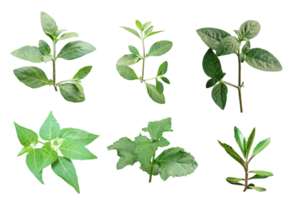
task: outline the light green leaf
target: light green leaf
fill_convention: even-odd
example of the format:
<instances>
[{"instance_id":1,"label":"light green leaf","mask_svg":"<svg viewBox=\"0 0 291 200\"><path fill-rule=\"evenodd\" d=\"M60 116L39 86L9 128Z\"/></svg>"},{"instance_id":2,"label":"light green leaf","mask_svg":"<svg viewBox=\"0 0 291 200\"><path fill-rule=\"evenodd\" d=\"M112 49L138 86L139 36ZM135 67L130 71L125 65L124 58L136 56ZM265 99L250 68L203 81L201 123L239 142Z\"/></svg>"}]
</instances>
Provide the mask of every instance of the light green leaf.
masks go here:
<instances>
[{"instance_id":1,"label":"light green leaf","mask_svg":"<svg viewBox=\"0 0 291 200\"><path fill-rule=\"evenodd\" d=\"M77 88L75 84L69 83L64 83L66 84L62 84L58 85L60 89L60 91L62 95L67 101L74 102L83 102L85 100L85 96L84 93L80 92L78 88Z\"/></svg>"},{"instance_id":2,"label":"light green leaf","mask_svg":"<svg viewBox=\"0 0 291 200\"><path fill-rule=\"evenodd\" d=\"M210 88L214 86L215 84L216 86L217 80L216 78L212 78L208 80L206 84L206 88Z\"/></svg>"},{"instance_id":3,"label":"light green leaf","mask_svg":"<svg viewBox=\"0 0 291 200\"><path fill-rule=\"evenodd\" d=\"M35 63L39 63L43 62L43 56L44 56L41 52L39 48L35 46L24 46L12 52L11 54L16 57L21 59Z\"/></svg>"},{"instance_id":4,"label":"light green leaf","mask_svg":"<svg viewBox=\"0 0 291 200\"><path fill-rule=\"evenodd\" d=\"M157 103L164 104L165 104L165 99L164 94L160 94L154 85L150 84L149 84L145 82L146 83L147 91L151 99Z\"/></svg>"},{"instance_id":5,"label":"light green leaf","mask_svg":"<svg viewBox=\"0 0 291 200\"><path fill-rule=\"evenodd\" d=\"M41 167L37 170L41 171L48 166L55 162L58 158L58 154L51 146L50 142L46 142L48 143L45 143L43 147L41 149Z\"/></svg>"},{"instance_id":6,"label":"light green leaf","mask_svg":"<svg viewBox=\"0 0 291 200\"><path fill-rule=\"evenodd\" d=\"M79 185L78 183L78 179L75 168L71 160L63 157L59 157L57 161L55 161L52 165L52 169L56 175L57 175L60 177L70 185L78 192L76 193L80 193Z\"/></svg>"},{"instance_id":7,"label":"light green leaf","mask_svg":"<svg viewBox=\"0 0 291 200\"><path fill-rule=\"evenodd\" d=\"M251 66L257 69L264 71L281 71L282 69L282 67L280 63L275 56L274 56L269 52L263 49L258 48L254 48L249 51L248 52L246 55L246 62Z\"/></svg>"},{"instance_id":8,"label":"light green leaf","mask_svg":"<svg viewBox=\"0 0 291 200\"><path fill-rule=\"evenodd\" d=\"M39 40L39 49L42 54L46 55L50 55L51 51L51 49L49 45L43 40Z\"/></svg>"},{"instance_id":9,"label":"light green leaf","mask_svg":"<svg viewBox=\"0 0 291 200\"><path fill-rule=\"evenodd\" d=\"M253 143L255 135L255 128L254 128L249 136L248 141L247 139L246 150L246 157L248 158L249 153Z\"/></svg>"},{"instance_id":10,"label":"light green leaf","mask_svg":"<svg viewBox=\"0 0 291 200\"><path fill-rule=\"evenodd\" d=\"M194 157L189 153L185 152L182 148L177 147L175 148L171 148L164 151L158 156L156 160L156 164L158 164L160 168L159 169L160 175L163 180L167 180L170 176L175 177L187 176L189 174L193 173L194 171L198 166L197 162L196 162Z\"/></svg>"},{"instance_id":11,"label":"light green leaf","mask_svg":"<svg viewBox=\"0 0 291 200\"><path fill-rule=\"evenodd\" d=\"M151 171L151 168L152 164L148 163L143 163L145 164L141 164L140 169L146 172L150 175ZM153 175L155 176L159 174L159 165L155 164L153 164L153 168L152 175Z\"/></svg>"},{"instance_id":12,"label":"light green leaf","mask_svg":"<svg viewBox=\"0 0 291 200\"><path fill-rule=\"evenodd\" d=\"M52 60L52 55L47 55L43 56L43 61L46 63Z\"/></svg>"},{"instance_id":13,"label":"light green leaf","mask_svg":"<svg viewBox=\"0 0 291 200\"><path fill-rule=\"evenodd\" d=\"M214 28L201 28L203 29L198 29L197 32L198 34L206 45L210 48L214 50L216 50L218 46L222 39L228 36L230 36L230 34L222 30Z\"/></svg>"},{"instance_id":14,"label":"light green leaf","mask_svg":"<svg viewBox=\"0 0 291 200\"><path fill-rule=\"evenodd\" d=\"M66 138L59 138L53 141L53 145L57 147L57 146L61 145Z\"/></svg>"},{"instance_id":15,"label":"light green leaf","mask_svg":"<svg viewBox=\"0 0 291 200\"><path fill-rule=\"evenodd\" d=\"M246 151L244 147L245 147L245 138L241 132L237 127L234 127L234 134L235 132L234 136L237 143L241 151L244 156L246 155L246 154L245 150Z\"/></svg>"},{"instance_id":16,"label":"light green leaf","mask_svg":"<svg viewBox=\"0 0 291 200\"><path fill-rule=\"evenodd\" d=\"M153 26L151 26L145 30L145 34L146 36L152 32L153 30Z\"/></svg>"},{"instance_id":17,"label":"light green leaf","mask_svg":"<svg viewBox=\"0 0 291 200\"><path fill-rule=\"evenodd\" d=\"M80 36L76 33L74 32L70 32L68 33L64 33L59 39L59 40L63 40L68 39L74 37L78 37Z\"/></svg>"},{"instance_id":18,"label":"light green leaf","mask_svg":"<svg viewBox=\"0 0 291 200\"><path fill-rule=\"evenodd\" d=\"M160 147L164 147L169 145L170 143L168 140L163 137L162 136L158 142L158 146Z\"/></svg>"},{"instance_id":19,"label":"light green leaf","mask_svg":"<svg viewBox=\"0 0 291 200\"><path fill-rule=\"evenodd\" d=\"M111 145L106 148L109 150L117 150L117 154L120 158L117 164L117 169L121 169L128 165L133 165L137 160L137 156L135 152L136 146L135 142L131 141L129 138L125 137L121 138L115 142Z\"/></svg>"},{"instance_id":20,"label":"light green leaf","mask_svg":"<svg viewBox=\"0 0 291 200\"><path fill-rule=\"evenodd\" d=\"M32 145L27 145L29 146L24 146L21 150L17 156L20 156L33 150L33 149Z\"/></svg>"},{"instance_id":21,"label":"light green leaf","mask_svg":"<svg viewBox=\"0 0 291 200\"><path fill-rule=\"evenodd\" d=\"M142 30L144 30L150 26L151 24L150 20L149 22L144 23L142 26Z\"/></svg>"},{"instance_id":22,"label":"light green leaf","mask_svg":"<svg viewBox=\"0 0 291 200\"><path fill-rule=\"evenodd\" d=\"M164 62L160 65L160 66L158 70L157 76L163 75L166 74L168 66L168 62L166 61Z\"/></svg>"},{"instance_id":23,"label":"light green leaf","mask_svg":"<svg viewBox=\"0 0 291 200\"><path fill-rule=\"evenodd\" d=\"M269 145L271 139L269 138L265 140L264 140L257 144L258 145L254 148L251 158L252 158L258 154L259 153L265 148Z\"/></svg>"},{"instance_id":24,"label":"light green leaf","mask_svg":"<svg viewBox=\"0 0 291 200\"><path fill-rule=\"evenodd\" d=\"M245 22L241 25L241 26L239 30L244 40L249 40L253 38L259 34L261 27L259 23L256 21L250 20Z\"/></svg>"},{"instance_id":25,"label":"light green leaf","mask_svg":"<svg viewBox=\"0 0 291 200\"><path fill-rule=\"evenodd\" d=\"M244 179L239 178L227 177L226 180L228 182L231 184L238 185L245 185L243 184L238 182L244 180Z\"/></svg>"},{"instance_id":26,"label":"light green leaf","mask_svg":"<svg viewBox=\"0 0 291 200\"><path fill-rule=\"evenodd\" d=\"M267 177L272 176L274 175L270 172L264 171L260 171L256 170L254 171L249 171L249 173L255 173L257 175Z\"/></svg>"},{"instance_id":27,"label":"light green leaf","mask_svg":"<svg viewBox=\"0 0 291 200\"><path fill-rule=\"evenodd\" d=\"M266 191L266 189L264 188L252 186L250 186L248 187L257 191L262 192Z\"/></svg>"},{"instance_id":28,"label":"light green leaf","mask_svg":"<svg viewBox=\"0 0 291 200\"><path fill-rule=\"evenodd\" d=\"M78 80L85 78L90 72L92 68L92 66L86 66L82 68L74 75L73 79L80 79Z\"/></svg>"},{"instance_id":29,"label":"light green leaf","mask_svg":"<svg viewBox=\"0 0 291 200\"><path fill-rule=\"evenodd\" d=\"M130 32L135 35L139 38L140 38L140 37L139 33L135 30L131 28L121 26L121 28L122 28Z\"/></svg>"},{"instance_id":30,"label":"light green leaf","mask_svg":"<svg viewBox=\"0 0 291 200\"><path fill-rule=\"evenodd\" d=\"M81 160L97 159L98 158L94 155L78 141L73 139L67 139L63 141L64 142L60 145L59 149L64 156L70 159Z\"/></svg>"},{"instance_id":31,"label":"light green leaf","mask_svg":"<svg viewBox=\"0 0 291 200\"><path fill-rule=\"evenodd\" d=\"M131 54L125 54L127 53L123 54L119 57L117 59L115 62L115 69L119 77L126 82L135 82L139 80L138 74L136 72L134 66L136 65L139 58Z\"/></svg>"},{"instance_id":32,"label":"light green leaf","mask_svg":"<svg viewBox=\"0 0 291 200\"><path fill-rule=\"evenodd\" d=\"M80 41L73 41L75 42L70 42L65 45L60 52L57 57L58 58L62 58L68 60L72 60L83 56L92 52L96 50L96 48L90 44L86 42Z\"/></svg>"},{"instance_id":33,"label":"light green leaf","mask_svg":"<svg viewBox=\"0 0 291 200\"><path fill-rule=\"evenodd\" d=\"M172 132L173 130L171 128L172 123L171 122L171 117L167 118L157 121L150 122L148 123L148 127L141 129L145 132L149 132L151 137L153 141L158 141L161 136L162 136L164 132Z\"/></svg>"},{"instance_id":34,"label":"light green leaf","mask_svg":"<svg viewBox=\"0 0 291 200\"><path fill-rule=\"evenodd\" d=\"M160 41L153 44L150 49L148 55L147 53L147 57L152 56L160 56L166 53L172 48L173 44L171 41L169 41L163 40L165 41Z\"/></svg>"},{"instance_id":35,"label":"light green leaf","mask_svg":"<svg viewBox=\"0 0 291 200\"><path fill-rule=\"evenodd\" d=\"M81 93L84 93L84 90L82 85L78 83L74 83L78 89Z\"/></svg>"},{"instance_id":36,"label":"light green leaf","mask_svg":"<svg viewBox=\"0 0 291 200\"><path fill-rule=\"evenodd\" d=\"M39 133L40 137L44 140L46 140L50 141L58 137L60 133L60 126L56 119L54 117L51 111L41 127Z\"/></svg>"},{"instance_id":37,"label":"light green leaf","mask_svg":"<svg viewBox=\"0 0 291 200\"><path fill-rule=\"evenodd\" d=\"M247 54L249 51L251 47L250 41L246 41L245 45L243 46L242 51L243 54Z\"/></svg>"},{"instance_id":38,"label":"light green leaf","mask_svg":"<svg viewBox=\"0 0 291 200\"><path fill-rule=\"evenodd\" d=\"M38 135L33 131L29 129L23 127L14 122L14 123L16 130L18 138L21 144L26 147L27 146L33 143L38 140Z\"/></svg>"},{"instance_id":39,"label":"light green leaf","mask_svg":"<svg viewBox=\"0 0 291 200\"><path fill-rule=\"evenodd\" d=\"M135 22L138 29L141 31L143 30L142 27L142 25L140 21L138 20L135 21Z\"/></svg>"},{"instance_id":40,"label":"light green leaf","mask_svg":"<svg viewBox=\"0 0 291 200\"><path fill-rule=\"evenodd\" d=\"M156 88L160 94L163 94L164 88L162 83L156 79Z\"/></svg>"},{"instance_id":41,"label":"light green leaf","mask_svg":"<svg viewBox=\"0 0 291 200\"><path fill-rule=\"evenodd\" d=\"M59 29L61 30L57 30L54 35L55 35L56 38L63 32L68 30L64 29Z\"/></svg>"},{"instance_id":42,"label":"light green leaf","mask_svg":"<svg viewBox=\"0 0 291 200\"><path fill-rule=\"evenodd\" d=\"M234 149L230 146L224 143L222 143L219 141L218 141L220 145L224 148L227 153L234 159L244 167L245 162L243 160L239 155L238 153L234 151Z\"/></svg>"},{"instance_id":43,"label":"light green leaf","mask_svg":"<svg viewBox=\"0 0 291 200\"><path fill-rule=\"evenodd\" d=\"M170 84L170 82L168 78L164 77L162 77L161 80L163 80L165 83Z\"/></svg>"},{"instance_id":44,"label":"light green leaf","mask_svg":"<svg viewBox=\"0 0 291 200\"><path fill-rule=\"evenodd\" d=\"M133 46L129 45L129 50L132 54L139 55L139 51L137 50L138 49Z\"/></svg>"},{"instance_id":45,"label":"light green leaf","mask_svg":"<svg viewBox=\"0 0 291 200\"><path fill-rule=\"evenodd\" d=\"M220 83L216 85L212 90L212 97L215 103L223 110L224 110L227 100L227 95L228 91L227 87L224 83Z\"/></svg>"},{"instance_id":46,"label":"light green leaf","mask_svg":"<svg viewBox=\"0 0 291 200\"><path fill-rule=\"evenodd\" d=\"M50 16L44 12L41 12L41 23L44 33L49 36L52 40L54 40L53 35L54 37L55 33L58 29L58 28L54 19Z\"/></svg>"},{"instance_id":47,"label":"light green leaf","mask_svg":"<svg viewBox=\"0 0 291 200\"><path fill-rule=\"evenodd\" d=\"M41 149L33 149L33 151L31 151L27 154L26 159L26 163L29 169L39 181L43 184L45 184L44 183L42 179L42 170L38 170L41 169Z\"/></svg>"},{"instance_id":48,"label":"light green leaf","mask_svg":"<svg viewBox=\"0 0 291 200\"><path fill-rule=\"evenodd\" d=\"M157 142L153 142L145 136L142 136L141 134L137 137L135 137L136 147L135 152L137 156L137 160L142 164L146 164L144 165L151 163L151 160L155 153L158 148L158 144Z\"/></svg>"},{"instance_id":49,"label":"light green leaf","mask_svg":"<svg viewBox=\"0 0 291 200\"><path fill-rule=\"evenodd\" d=\"M39 68L31 66L32 67L23 67L16 69L13 71L18 80L23 83L27 86L33 88L38 88L46 85L50 85L52 84L48 79L44 71Z\"/></svg>"},{"instance_id":50,"label":"light green leaf","mask_svg":"<svg viewBox=\"0 0 291 200\"><path fill-rule=\"evenodd\" d=\"M219 56L226 55L230 54L235 53L239 50L240 46L240 42L233 36L228 36L224 38L223 38L219 44L216 51L216 55Z\"/></svg>"},{"instance_id":51,"label":"light green leaf","mask_svg":"<svg viewBox=\"0 0 291 200\"><path fill-rule=\"evenodd\" d=\"M214 53L212 49L209 49L204 56L203 61L203 69L206 75L210 77L211 78L216 78L221 74L223 73L221 67L220 61L219 59Z\"/></svg>"},{"instance_id":52,"label":"light green leaf","mask_svg":"<svg viewBox=\"0 0 291 200\"><path fill-rule=\"evenodd\" d=\"M156 32L152 32L147 35L144 39L149 37L158 33L165 32L163 31L154 31Z\"/></svg>"},{"instance_id":53,"label":"light green leaf","mask_svg":"<svg viewBox=\"0 0 291 200\"><path fill-rule=\"evenodd\" d=\"M72 128L62 128L60 132L59 138L64 138L76 140L80 143L85 146L91 143L100 136L98 135L96 135L83 130Z\"/></svg>"}]
</instances>

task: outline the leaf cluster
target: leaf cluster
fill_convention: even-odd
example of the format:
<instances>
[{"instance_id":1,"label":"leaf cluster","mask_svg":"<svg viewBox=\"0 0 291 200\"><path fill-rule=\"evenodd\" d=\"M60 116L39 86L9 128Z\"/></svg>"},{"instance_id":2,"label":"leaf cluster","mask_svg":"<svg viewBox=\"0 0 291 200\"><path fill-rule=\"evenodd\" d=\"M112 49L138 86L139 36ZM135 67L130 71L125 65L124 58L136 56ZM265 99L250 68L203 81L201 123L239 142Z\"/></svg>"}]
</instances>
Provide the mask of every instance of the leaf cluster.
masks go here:
<instances>
[{"instance_id":1,"label":"leaf cluster","mask_svg":"<svg viewBox=\"0 0 291 200\"><path fill-rule=\"evenodd\" d=\"M164 87L161 81L166 82L164 83L171 84L168 78L164 77L167 71L168 67L168 62L166 61L161 64L155 77L148 79L144 79L144 74L145 62L146 58L154 56L159 56L163 55L169 51L172 47L173 43L165 40L159 41L153 44L146 55L145 50L144 40L149 37L158 33L162 32L164 31L153 31L153 26L150 26L152 22L148 22L143 24L140 21L136 20L136 25L140 32L140 34L135 30L131 28L125 27L120 27L126 30L138 37L142 41L143 51L142 55L135 46L129 45L129 50L132 54L127 54L120 58L117 62L116 66L119 73L124 79L131 80L140 80L141 82L146 84L147 92L151 99L157 103L164 104L165 102L165 98L163 93L164 91ZM139 62L142 59L142 76L138 77L133 69L128 65L133 65ZM155 80L156 85L151 84L146 82L150 80Z\"/></svg>"},{"instance_id":2,"label":"leaf cluster","mask_svg":"<svg viewBox=\"0 0 291 200\"><path fill-rule=\"evenodd\" d=\"M75 189L79 194L80 192L77 174L72 160L84 160L97 159L97 157L88 150L85 146L89 144L100 136L79 129L71 128L65 128L61 129L59 124L50 111L48 116L42 125L39 132L39 136L33 131L14 123L19 141L23 147L17 156L20 156L27 153L26 158L26 163L28 168L39 181L44 184L42 176L43 170L50 165L54 173L65 181ZM39 137L46 142L39 141ZM40 144L43 147L36 147ZM62 156L57 153L60 152Z\"/></svg>"},{"instance_id":3,"label":"leaf cluster","mask_svg":"<svg viewBox=\"0 0 291 200\"><path fill-rule=\"evenodd\" d=\"M133 141L126 137L121 138L108 147L108 150L117 150L117 154L120 158L117 164L117 169L121 169L128 165L132 165L139 161L140 167L143 171L147 172L150 176L150 183L152 175L156 176L156 175L160 174L160 176L165 182L170 176L174 177L178 177L185 176L194 172L198 165L195 159L191 154L186 152L181 147L175 147L164 150L156 159L156 152L159 147L167 147L170 143L167 139L163 137L163 132L172 132L171 125L171 118L167 118L159 121L148 122L148 127L141 129L145 132L149 132L150 138L146 136L141 134L134 139L136 140Z\"/></svg>"},{"instance_id":4,"label":"leaf cluster","mask_svg":"<svg viewBox=\"0 0 291 200\"><path fill-rule=\"evenodd\" d=\"M242 158L230 145L218 141L220 145L224 148L227 153L243 167L245 171L247 176L246 177L245 179L241 178L237 178L229 177L225 179L231 184L245 186L246 189L253 189L259 191L266 191L266 189L265 188L257 187L253 184L251 183L247 185L239 182L243 180L246 184L248 180L259 179L264 179L268 177L274 175L270 172L269 172L258 170L249 171L249 164L253 158L268 146L270 142L270 138L268 138L258 143L253 150L252 154L250 154L252 145L255 137L255 127L252 131L247 141L244 136L241 132L236 126L234 129L234 136L237 144L243 156ZM253 176L249 178L248 174L252 173L256 175Z\"/></svg>"}]
</instances>

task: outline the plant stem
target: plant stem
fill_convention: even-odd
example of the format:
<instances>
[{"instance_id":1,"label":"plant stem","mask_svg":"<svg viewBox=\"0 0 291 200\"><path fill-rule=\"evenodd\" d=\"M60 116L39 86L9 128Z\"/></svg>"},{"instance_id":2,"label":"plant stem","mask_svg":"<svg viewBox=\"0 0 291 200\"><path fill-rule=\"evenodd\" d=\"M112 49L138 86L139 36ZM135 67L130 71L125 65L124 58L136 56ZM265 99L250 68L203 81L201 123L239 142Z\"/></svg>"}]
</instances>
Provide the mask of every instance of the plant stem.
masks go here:
<instances>
[{"instance_id":1,"label":"plant stem","mask_svg":"<svg viewBox=\"0 0 291 200\"><path fill-rule=\"evenodd\" d=\"M240 109L241 113L243 113L242 97L241 92L241 69L240 54L240 50L238 50L238 55L237 53L238 58L239 68L238 72L239 70L238 77L238 91L239 95Z\"/></svg>"},{"instance_id":2,"label":"plant stem","mask_svg":"<svg viewBox=\"0 0 291 200\"><path fill-rule=\"evenodd\" d=\"M248 186L248 162L246 162L245 173L245 187L243 192L245 192L247 190Z\"/></svg>"},{"instance_id":3,"label":"plant stem","mask_svg":"<svg viewBox=\"0 0 291 200\"><path fill-rule=\"evenodd\" d=\"M152 160L150 172L149 183L152 181L152 177L154 164L155 160L155 152Z\"/></svg>"},{"instance_id":4,"label":"plant stem","mask_svg":"<svg viewBox=\"0 0 291 200\"><path fill-rule=\"evenodd\" d=\"M44 143L38 140L39 143L44 144Z\"/></svg>"},{"instance_id":5,"label":"plant stem","mask_svg":"<svg viewBox=\"0 0 291 200\"><path fill-rule=\"evenodd\" d=\"M156 76L152 78L148 79L144 79L143 81L147 81L152 80L157 78L162 77L162 75L160 76Z\"/></svg>"},{"instance_id":6,"label":"plant stem","mask_svg":"<svg viewBox=\"0 0 291 200\"><path fill-rule=\"evenodd\" d=\"M71 79L69 80L67 80L61 81L55 84L58 85L62 83L72 81Z\"/></svg>"},{"instance_id":7,"label":"plant stem","mask_svg":"<svg viewBox=\"0 0 291 200\"><path fill-rule=\"evenodd\" d=\"M224 83L233 87L237 88L238 90L238 86L237 86L226 81L222 81L222 80L219 82Z\"/></svg>"},{"instance_id":8,"label":"plant stem","mask_svg":"<svg viewBox=\"0 0 291 200\"><path fill-rule=\"evenodd\" d=\"M57 42L53 41L53 83L55 90L55 91L59 91L57 90L56 81L56 58L55 60L56 56L56 43Z\"/></svg>"},{"instance_id":9,"label":"plant stem","mask_svg":"<svg viewBox=\"0 0 291 200\"><path fill-rule=\"evenodd\" d=\"M142 79L140 80L144 81L144 73L145 59L145 48L143 34L141 31L142 42L143 48L143 56L142 71Z\"/></svg>"}]
</instances>

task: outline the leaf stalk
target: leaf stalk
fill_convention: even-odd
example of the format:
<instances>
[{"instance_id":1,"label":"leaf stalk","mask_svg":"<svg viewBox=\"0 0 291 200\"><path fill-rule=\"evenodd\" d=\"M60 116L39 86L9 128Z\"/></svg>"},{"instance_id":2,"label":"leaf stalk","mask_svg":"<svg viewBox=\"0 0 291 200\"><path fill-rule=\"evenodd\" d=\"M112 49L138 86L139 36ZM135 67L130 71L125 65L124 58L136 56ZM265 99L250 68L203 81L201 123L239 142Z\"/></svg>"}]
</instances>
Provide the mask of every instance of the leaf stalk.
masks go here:
<instances>
[{"instance_id":1,"label":"leaf stalk","mask_svg":"<svg viewBox=\"0 0 291 200\"><path fill-rule=\"evenodd\" d=\"M57 90L58 92L57 88L56 81L56 43L57 42L53 41L53 84L56 92Z\"/></svg>"},{"instance_id":2,"label":"leaf stalk","mask_svg":"<svg viewBox=\"0 0 291 200\"><path fill-rule=\"evenodd\" d=\"M154 155L152 159L150 172L149 183L151 183L152 179L153 170L155 159L155 152Z\"/></svg>"}]
</instances>

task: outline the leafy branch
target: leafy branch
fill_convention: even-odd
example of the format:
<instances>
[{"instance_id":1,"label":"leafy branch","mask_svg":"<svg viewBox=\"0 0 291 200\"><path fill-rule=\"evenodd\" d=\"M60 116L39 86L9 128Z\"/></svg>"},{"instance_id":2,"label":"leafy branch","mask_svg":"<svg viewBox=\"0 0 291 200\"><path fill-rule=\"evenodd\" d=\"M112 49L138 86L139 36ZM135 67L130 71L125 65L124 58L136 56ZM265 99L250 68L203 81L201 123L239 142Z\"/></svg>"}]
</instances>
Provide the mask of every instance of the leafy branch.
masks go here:
<instances>
[{"instance_id":1,"label":"leafy branch","mask_svg":"<svg viewBox=\"0 0 291 200\"><path fill-rule=\"evenodd\" d=\"M57 25L54 19L47 14L41 11L41 22L42 28L45 34L52 40L53 45L52 56L51 53L51 47L43 40L39 40L39 47L33 46L25 46L12 52L11 54L16 57L21 59L35 63L39 63L52 61L53 71L53 80L49 80L46 75L44 71L37 67L32 66L26 67L22 67L14 70L15 76L23 83L27 86L33 88L37 88L42 87L46 85L54 85L55 91L59 90L56 88L59 87L62 95L67 101L74 102L81 102L85 100L85 97L82 85L80 84L82 79L86 77L90 72L93 66L87 66L80 69L75 75L72 79L70 79L56 83L56 62L58 58L62 58L66 60L72 60L83 56L96 50L96 48L90 44L86 42L80 41L76 41L67 43L61 50L57 56L56 51L56 45L59 41L68 39L74 37L80 36L74 32L70 32L59 35L63 32L67 30L63 29L58 29Z\"/></svg>"},{"instance_id":2,"label":"leafy branch","mask_svg":"<svg viewBox=\"0 0 291 200\"><path fill-rule=\"evenodd\" d=\"M226 85L232 86L238 90L240 110L241 114L243 111L243 107L241 89L245 84L241 81L242 73L242 68L241 64L245 61L251 66L257 69L264 71L281 71L282 67L279 61L269 52L263 49L257 48L251 48L250 40L257 36L259 34L261 27L257 21L250 20L245 22L241 25L240 29L233 31L237 34L237 38L222 30L214 28L203 28L196 31L206 45L210 48L206 53L203 59L203 69L206 75L212 78L206 82L206 88L210 88L215 86L212 90L212 97L215 103L223 110L224 110L226 103L228 90ZM226 74L222 70L220 62L218 56L228 55L233 53L237 55L238 59L238 84L236 85L223 80L222 80ZM243 41L245 42L244 47L240 48ZM213 51L214 49L216 52L215 54Z\"/></svg>"},{"instance_id":3,"label":"leafy branch","mask_svg":"<svg viewBox=\"0 0 291 200\"><path fill-rule=\"evenodd\" d=\"M264 140L257 144L257 145L254 149L252 154L249 158L249 154L255 137L255 128L254 128L247 141L243 135L237 127L234 128L235 135L235 139L243 155L244 159L240 157L240 155L230 146L226 144L219 141L218 140L219 143L231 157L237 161L244 169L245 173L245 178L237 178L229 177L225 180L231 184L244 186L244 192L248 189L253 189L262 192L267 190L264 188L258 187L251 183L249 185L248 181L250 180L257 179L264 179L270 176L274 175L270 172L263 171L257 170L253 171L249 171L249 164L253 158L265 148L269 145L270 141L270 138ZM254 176L250 177L249 176L251 173L255 174ZM244 184L239 182L242 181L244 182Z\"/></svg>"},{"instance_id":4,"label":"leafy branch","mask_svg":"<svg viewBox=\"0 0 291 200\"><path fill-rule=\"evenodd\" d=\"M163 93L164 89L163 83L158 80L161 80L166 83L170 85L170 81L163 75L167 73L168 62L166 61L160 65L156 76L148 79L144 79L145 69L145 61L148 57L153 56L159 56L163 55L169 51L172 47L173 43L165 40L154 43L151 47L148 54L146 54L145 49L145 44L144 40L149 37L158 33L162 32L164 31L153 31L153 27L150 21L142 25L140 21L136 20L136 25L140 31L140 35L136 30L126 27L120 27L130 32L136 36L141 40L142 44L142 56L139 52L136 47L129 45L129 51L133 54L127 54L120 58L117 62L116 66L119 73L124 79L131 80L140 80L141 83L145 82L148 94L152 100L158 103L163 104L165 103L165 98ZM142 74L139 79L134 70L127 65L132 65L137 63L142 59ZM146 82L151 80L156 80L156 86Z\"/></svg>"}]
</instances>

